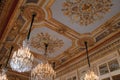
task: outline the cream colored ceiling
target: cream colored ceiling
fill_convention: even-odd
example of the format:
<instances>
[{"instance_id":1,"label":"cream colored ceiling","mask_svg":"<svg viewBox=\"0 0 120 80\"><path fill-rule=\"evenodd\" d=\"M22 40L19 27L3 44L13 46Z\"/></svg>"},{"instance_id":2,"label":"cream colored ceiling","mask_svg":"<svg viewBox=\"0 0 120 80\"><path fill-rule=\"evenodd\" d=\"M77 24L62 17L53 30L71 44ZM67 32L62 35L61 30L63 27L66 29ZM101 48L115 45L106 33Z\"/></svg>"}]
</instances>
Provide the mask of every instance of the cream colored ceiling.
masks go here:
<instances>
[{"instance_id":1,"label":"cream colored ceiling","mask_svg":"<svg viewBox=\"0 0 120 80\"><path fill-rule=\"evenodd\" d=\"M36 36L37 33L47 33L51 36L55 38L57 38L63 41L64 44L63 45L61 48L56 50L53 54L49 54L49 60L52 61L56 61L56 65L59 66L68 62L80 55L84 53L84 48L80 46L84 44L82 43L85 39L86 40L88 39L83 37L87 36L90 38L92 38L93 39L88 41L91 43L95 43L95 45L89 48L94 50L94 48L98 45L99 45L107 39L118 33L120 28L120 8L119 10L120 4L119 6L120 1L118 0L111 0L113 1L113 5L111 11L105 15L103 19L97 21L93 24L86 26L81 26L77 24L73 23L73 24L69 21L68 17L64 16L62 12L61 13L62 3L66 0L19 0L19 2L9 22L6 30L2 39L2 42L13 43L16 49L20 47L20 45L22 45L23 40L25 40L27 35L28 29L30 24L32 12L38 13L37 14L37 15L34 22L31 33L31 38ZM31 46L29 46L31 50L31 51L37 59L41 60L42 53L36 48Z\"/></svg>"}]
</instances>

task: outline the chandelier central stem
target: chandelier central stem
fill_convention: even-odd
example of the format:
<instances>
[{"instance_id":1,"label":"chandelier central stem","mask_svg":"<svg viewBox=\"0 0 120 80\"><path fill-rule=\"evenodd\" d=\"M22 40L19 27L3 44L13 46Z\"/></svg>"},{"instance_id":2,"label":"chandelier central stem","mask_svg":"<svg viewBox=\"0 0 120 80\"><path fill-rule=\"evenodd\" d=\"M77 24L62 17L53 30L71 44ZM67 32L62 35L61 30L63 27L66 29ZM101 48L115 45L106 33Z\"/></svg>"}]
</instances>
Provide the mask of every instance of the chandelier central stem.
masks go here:
<instances>
[{"instance_id":1,"label":"chandelier central stem","mask_svg":"<svg viewBox=\"0 0 120 80\"><path fill-rule=\"evenodd\" d=\"M32 16L32 20L30 26L27 38L28 41L30 37L31 28L32 29L33 22L36 15L35 12Z\"/></svg>"},{"instance_id":2,"label":"chandelier central stem","mask_svg":"<svg viewBox=\"0 0 120 80\"><path fill-rule=\"evenodd\" d=\"M85 75L84 80L98 80L100 78L91 70L90 66L91 68L90 61L88 53L88 45L86 40L84 43L86 48L86 52L88 63L89 69Z\"/></svg>"},{"instance_id":3,"label":"chandelier central stem","mask_svg":"<svg viewBox=\"0 0 120 80\"><path fill-rule=\"evenodd\" d=\"M85 45L87 58L89 69L90 67L90 62L88 52L88 48L86 40L84 43Z\"/></svg>"}]
</instances>

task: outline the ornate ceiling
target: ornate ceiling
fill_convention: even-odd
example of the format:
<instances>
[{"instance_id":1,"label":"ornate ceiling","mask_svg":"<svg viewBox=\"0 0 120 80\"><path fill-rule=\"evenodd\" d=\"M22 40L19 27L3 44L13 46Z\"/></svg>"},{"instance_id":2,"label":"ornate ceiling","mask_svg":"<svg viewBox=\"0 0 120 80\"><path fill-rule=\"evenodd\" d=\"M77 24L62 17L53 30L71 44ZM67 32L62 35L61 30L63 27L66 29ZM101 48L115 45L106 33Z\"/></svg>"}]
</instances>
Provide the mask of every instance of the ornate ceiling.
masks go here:
<instances>
[{"instance_id":1,"label":"ornate ceiling","mask_svg":"<svg viewBox=\"0 0 120 80\"><path fill-rule=\"evenodd\" d=\"M45 41L47 38L51 46L48 53L49 59L50 62L56 61L56 70L60 68L67 63L74 61L72 60L81 57L79 56L85 53L83 43L86 39L89 43L93 44L89 44L91 51L95 51L98 46L103 46L102 43L111 38L120 32L120 8L119 10L120 4L119 6L120 1L118 0L112 0L112 6L110 7L110 11L105 14L103 14L103 18L92 23L87 25L81 25L77 23L71 22L68 16L64 15L62 10L63 8L63 3L67 0L18 0L18 2L14 0L11 3L11 0L5 1L3 5L5 6L0 6L1 11L0 14L0 61L1 65L5 59L6 58L1 56L5 56L7 57L8 52L11 45L14 45L14 50L16 50L22 45L22 41L26 39L31 20L31 17L32 13L36 13L37 15L34 22L31 33L30 40L30 44L29 46L32 52L36 58L36 61L39 62L42 60L42 56L44 51L41 50L45 49L39 41L44 37L41 37L41 35L46 36ZM76 1L78 0L74 0L72 1ZM110 1L108 0L107 0L105 1Z\"/></svg>"}]
</instances>

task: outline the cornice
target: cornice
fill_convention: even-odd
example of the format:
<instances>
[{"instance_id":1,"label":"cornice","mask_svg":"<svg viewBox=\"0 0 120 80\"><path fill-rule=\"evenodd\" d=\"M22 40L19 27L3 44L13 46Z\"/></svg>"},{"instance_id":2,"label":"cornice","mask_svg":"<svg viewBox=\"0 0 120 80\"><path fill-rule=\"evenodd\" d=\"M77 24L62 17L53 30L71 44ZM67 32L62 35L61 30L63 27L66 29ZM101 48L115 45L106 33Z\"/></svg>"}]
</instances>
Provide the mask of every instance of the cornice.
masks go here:
<instances>
[{"instance_id":1,"label":"cornice","mask_svg":"<svg viewBox=\"0 0 120 80\"><path fill-rule=\"evenodd\" d=\"M4 33L6 28L7 28L7 25L10 19L12 14L13 14L15 8L19 0L11 0L13 1L9 0L7 1L5 0L1 0L5 3L3 9L0 16L0 21L1 19L0 24L0 29L1 27L0 32L0 41Z\"/></svg>"},{"instance_id":2,"label":"cornice","mask_svg":"<svg viewBox=\"0 0 120 80\"><path fill-rule=\"evenodd\" d=\"M107 42L109 43L103 46L97 50L91 53L90 54L90 62L92 62L101 58L107 55L112 51L120 49L120 38L118 35L117 38L110 42ZM57 72L57 77L59 77L67 73L79 68L85 65L86 65L87 61L86 62L86 58L80 58L78 59L80 60L75 63L69 66L63 68L65 69L62 69L58 71Z\"/></svg>"}]
</instances>

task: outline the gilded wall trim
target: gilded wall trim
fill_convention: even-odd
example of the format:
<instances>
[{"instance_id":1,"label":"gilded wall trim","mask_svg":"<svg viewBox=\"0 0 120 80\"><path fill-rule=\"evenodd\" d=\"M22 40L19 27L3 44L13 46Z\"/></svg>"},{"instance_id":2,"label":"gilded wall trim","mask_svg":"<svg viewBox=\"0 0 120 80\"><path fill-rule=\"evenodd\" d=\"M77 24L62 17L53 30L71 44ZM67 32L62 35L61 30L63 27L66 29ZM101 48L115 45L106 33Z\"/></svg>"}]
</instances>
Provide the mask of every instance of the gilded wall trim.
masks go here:
<instances>
[{"instance_id":1,"label":"gilded wall trim","mask_svg":"<svg viewBox=\"0 0 120 80\"><path fill-rule=\"evenodd\" d=\"M120 49L120 37L117 38L113 41L110 43L106 45L103 46L105 47L102 47L96 51L91 54L90 57L90 61L92 62L96 60L97 59L99 59L109 54L109 52ZM86 58L81 59L83 60L80 59L80 61L76 63L75 63L72 65L67 67L63 67L65 68L58 71L60 72L57 72L57 77L59 77L67 73L79 68L85 65L86 65L87 61Z\"/></svg>"}]
</instances>

